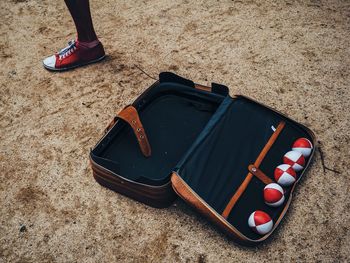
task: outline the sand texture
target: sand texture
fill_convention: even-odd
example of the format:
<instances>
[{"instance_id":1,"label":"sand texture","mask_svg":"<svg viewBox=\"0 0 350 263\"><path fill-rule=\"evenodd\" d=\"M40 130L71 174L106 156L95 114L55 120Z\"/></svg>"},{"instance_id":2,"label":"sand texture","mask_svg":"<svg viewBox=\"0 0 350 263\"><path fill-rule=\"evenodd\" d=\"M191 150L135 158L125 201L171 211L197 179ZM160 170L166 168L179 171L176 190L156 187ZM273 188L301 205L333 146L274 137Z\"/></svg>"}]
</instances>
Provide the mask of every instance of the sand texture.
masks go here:
<instances>
[{"instance_id":1,"label":"sand texture","mask_svg":"<svg viewBox=\"0 0 350 263\"><path fill-rule=\"evenodd\" d=\"M97 32L109 56L104 62L61 74L51 73L42 69L41 60L65 46L68 40L75 38L75 29L63 0L0 0L0 262L247 262L350 262L350 238L349 164L350 90L350 1L187 1L154 0L146 1L109 0L91 0L92 12ZM154 209L101 187L94 181L88 161L89 150L101 136L105 127L117 111L132 101L153 82L142 70L154 78L162 71L172 71L203 84L208 84L212 81L229 85L231 94L244 94L275 108L311 128L316 134L322 154L317 150L313 163L295 193L293 203L283 223L270 241L257 248L243 248L219 232L183 202L178 200L168 209Z\"/></svg>"}]
</instances>

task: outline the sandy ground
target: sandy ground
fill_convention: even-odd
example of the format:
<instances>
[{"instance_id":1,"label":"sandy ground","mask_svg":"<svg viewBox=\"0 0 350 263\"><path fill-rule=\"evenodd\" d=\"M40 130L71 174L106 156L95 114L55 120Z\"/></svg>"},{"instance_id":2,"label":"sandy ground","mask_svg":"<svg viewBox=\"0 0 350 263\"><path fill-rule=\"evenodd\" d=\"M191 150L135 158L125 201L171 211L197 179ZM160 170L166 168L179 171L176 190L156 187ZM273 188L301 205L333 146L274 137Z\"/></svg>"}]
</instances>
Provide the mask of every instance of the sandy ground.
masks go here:
<instances>
[{"instance_id":1,"label":"sandy ground","mask_svg":"<svg viewBox=\"0 0 350 263\"><path fill-rule=\"evenodd\" d=\"M0 5L0 217L0 262L241 262L304 261L341 262L350 261L349 145L350 25L350 1L184 1L156 0L148 1L92 0L91 5L97 33L104 44L109 57L102 63L62 74L49 73L42 68L41 59L65 46L67 40L75 38L75 30L63 1L33 0L1 0ZM229 85L231 94L242 93L278 109L314 130L318 138L326 166L339 172L324 171L319 150L309 171L295 193L294 201L284 222L271 240L258 248L244 248L225 237L179 199L168 209L154 209L103 188L94 181L88 162L89 149L96 143L106 125L118 110L134 99L155 80L143 74L139 67L155 78L160 71L172 71L203 84L213 81Z\"/></svg>"}]
</instances>

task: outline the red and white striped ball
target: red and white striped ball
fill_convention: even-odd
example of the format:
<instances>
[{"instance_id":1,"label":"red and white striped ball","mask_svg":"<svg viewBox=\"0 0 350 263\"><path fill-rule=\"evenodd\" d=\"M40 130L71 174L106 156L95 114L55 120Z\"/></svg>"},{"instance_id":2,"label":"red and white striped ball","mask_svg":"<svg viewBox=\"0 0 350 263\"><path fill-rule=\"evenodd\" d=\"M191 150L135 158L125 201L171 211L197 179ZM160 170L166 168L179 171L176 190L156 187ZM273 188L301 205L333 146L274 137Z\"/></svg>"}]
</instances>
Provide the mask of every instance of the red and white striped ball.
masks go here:
<instances>
[{"instance_id":1,"label":"red and white striped ball","mask_svg":"<svg viewBox=\"0 0 350 263\"><path fill-rule=\"evenodd\" d=\"M274 172L274 176L277 183L283 186L288 186L292 184L296 181L296 173L290 165L286 164L282 164L278 166L277 166Z\"/></svg>"},{"instance_id":2,"label":"red and white striped ball","mask_svg":"<svg viewBox=\"0 0 350 263\"><path fill-rule=\"evenodd\" d=\"M300 171L304 168L305 164L305 159L301 152L295 151L290 151L286 153L283 158L283 162L286 164L289 164L296 172Z\"/></svg>"},{"instance_id":3,"label":"red and white striped ball","mask_svg":"<svg viewBox=\"0 0 350 263\"><path fill-rule=\"evenodd\" d=\"M282 205L285 199L284 192L283 188L279 185L275 183L271 183L267 185L266 185L263 192L264 196L265 203L270 206L275 207Z\"/></svg>"},{"instance_id":4,"label":"red and white striped ball","mask_svg":"<svg viewBox=\"0 0 350 263\"><path fill-rule=\"evenodd\" d=\"M268 233L272 230L273 226L273 222L270 216L266 213L262 211L258 210L251 214L248 220L248 224L252 229L252 230L261 235L264 235Z\"/></svg>"},{"instance_id":5,"label":"red and white striped ball","mask_svg":"<svg viewBox=\"0 0 350 263\"><path fill-rule=\"evenodd\" d=\"M298 138L293 144L292 149L293 151L297 151L302 153L304 157L306 157L310 156L311 153L313 148L312 144L308 139L304 138Z\"/></svg>"}]
</instances>

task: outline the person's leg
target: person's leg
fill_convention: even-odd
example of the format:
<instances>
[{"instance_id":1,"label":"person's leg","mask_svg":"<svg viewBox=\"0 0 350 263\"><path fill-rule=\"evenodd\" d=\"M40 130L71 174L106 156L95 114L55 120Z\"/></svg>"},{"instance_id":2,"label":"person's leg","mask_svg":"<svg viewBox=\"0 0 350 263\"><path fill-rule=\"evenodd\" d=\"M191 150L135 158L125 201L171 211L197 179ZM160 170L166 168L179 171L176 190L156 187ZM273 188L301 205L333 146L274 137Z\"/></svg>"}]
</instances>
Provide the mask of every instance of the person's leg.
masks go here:
<instances>
[{"instance_id":1,"label":"person's leg","mask_svg":"<svg viewBox=\"0 0 350 263\"><path fill-rule=\"evenodd\" d=\"M65 2L74 21L76 27L78 38L79 41L84 42L91 42L98 39L97 38L97 37L94 29L90 10L89 1L90 0L65 0Z\"/></svg>"},{"instance_id":2,"label":"person's leg","mask_svg":"<svg viewBox=\"0 0 350 263\"><path fill-rule=\"evenodd\" d=\"M43 64L46 69L56 71L61 71L70 69L92 63L102 60L105 56L103 45L98 39L94 30L90 11L89 0L64 0L70 12L75 24L77 32L77 40L70 42L68 46L56 54L45 59L44 58Z\"/></svg>"}]
</instances>

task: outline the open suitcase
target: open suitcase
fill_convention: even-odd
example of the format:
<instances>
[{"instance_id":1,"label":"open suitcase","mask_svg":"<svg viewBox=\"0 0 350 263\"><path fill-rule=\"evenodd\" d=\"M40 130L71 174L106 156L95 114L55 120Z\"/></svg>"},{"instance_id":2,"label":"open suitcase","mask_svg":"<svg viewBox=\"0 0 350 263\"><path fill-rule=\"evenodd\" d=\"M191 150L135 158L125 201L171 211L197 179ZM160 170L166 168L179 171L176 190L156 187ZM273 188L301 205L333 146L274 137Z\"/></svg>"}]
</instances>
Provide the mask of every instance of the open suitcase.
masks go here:
<instances>
[{"instance_id":1,"label":"open suitcase","mask_svg":"<svg viewBox=\"0 0 350 263\"><path fill-rule=\"evenodd\" d=\"M314 134L309 129L278 112L253 100L243 96L230 97L226 86L213 83L211 87L202 86L169 72L164 72L159 75L159 80L138 97L135 102L122 110L106 128L106 133L91 151L90 157L94 178L102 185L153 207L167 207L179 196L236 240L245 244L256 244L268 238L283 218L291 202L293 190L309 165L315 149L306 160L305 168L297 174L296 184L284 188L285 201L280 207L271 207L265 204L262 194L265 185L274 181L274 170L282 161L283 155L290 150L294 141L302 136L315 144ZM247 222L250 214L256 210L262 210L269 214L273 221L273 229L268 233L262 236L252 231Z\"/></svg>"}]
</instances>

